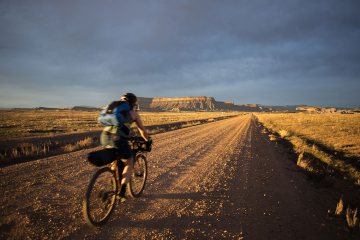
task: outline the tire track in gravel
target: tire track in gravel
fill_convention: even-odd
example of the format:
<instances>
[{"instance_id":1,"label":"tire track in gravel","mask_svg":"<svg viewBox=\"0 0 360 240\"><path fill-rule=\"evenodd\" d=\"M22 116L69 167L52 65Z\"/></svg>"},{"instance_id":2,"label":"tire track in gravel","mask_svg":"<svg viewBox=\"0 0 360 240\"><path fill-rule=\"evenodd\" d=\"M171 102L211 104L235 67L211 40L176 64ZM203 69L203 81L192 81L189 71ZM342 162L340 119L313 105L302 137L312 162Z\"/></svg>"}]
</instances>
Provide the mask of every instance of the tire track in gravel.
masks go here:
<instances>
[{"instance_id":1,"label":"tire track in gravel","mask_svg":"<svg viewBox=\"0 0 360 240\"><path fill-rule=\"evenodd\" d=\"M168 179L166 180L168 183L169 177L163 178L162 175L166 173L169 175L174 174L177 174L177 172L173 173L172 171L177 170L178 164L186 166L193 163L200 156L209 154L209 148L212 148L217 141L229 131L233 130L232 125L229 125L231 122L224 122L222 125L214 127L211 125L205 126L203 129L194 131L188 136L182 133L180 139L174 137L170 139L162 144L157 144L160 151L155 148L152 155L150 154L150 159L157 159L159 166L153 166L160 169L155 173L153 181L157 184L161 184L157 180L158 178ZM169 144L170 145L174 146L169 148ZM161 139L161 135L158 137Z\"/></svg>"},{"instance_id":2,"label":"tire track in gravel","mask_svg":"<svg viewBox=\"0 0 360 240\"><path fill-rule=\"evenodd\" d=\"M197 218L204 217L205 211L216 212L213 217L214 224L220 219L222 202L219 203L219 199L210 197L226 176L225 170L228 162L232 160L232 156L239 154L241 143L244 139L249 128L251 116L247 116L224 122L219 126L207 126L203 134L193 138L184 138L193 145L196 143L196 148L190 153L185 151L188 144L184 144L181 148L175 148L180 155L174 154L180 158L169 170L163 172L154 179L154 183L146 189L145 195L130 207L125 208L115 212L115 215L122 216L117 219L113 218L107 225L111 231L103 231L89 235L88 238L114 238L114 237L131 239L154 238L187 238L213 236L221 237L217 230L209 229L209 225L200 224L197 228L186 227L189 217L198 214ZM168 156L162 166L168 166L167 161L173 161L177 158L172 155L163 154L164 147L158 145L159 151L155 150L150 159L163 156ZM184 229L178 229L176 233L168 229L168 224L178 224L181 218L185 225ZM232 236L241 236L241 231L236 231ZM164 141L165 146L172 144ZM172 139L171 143L178 140Z\"/></svg>"}]
</instances>

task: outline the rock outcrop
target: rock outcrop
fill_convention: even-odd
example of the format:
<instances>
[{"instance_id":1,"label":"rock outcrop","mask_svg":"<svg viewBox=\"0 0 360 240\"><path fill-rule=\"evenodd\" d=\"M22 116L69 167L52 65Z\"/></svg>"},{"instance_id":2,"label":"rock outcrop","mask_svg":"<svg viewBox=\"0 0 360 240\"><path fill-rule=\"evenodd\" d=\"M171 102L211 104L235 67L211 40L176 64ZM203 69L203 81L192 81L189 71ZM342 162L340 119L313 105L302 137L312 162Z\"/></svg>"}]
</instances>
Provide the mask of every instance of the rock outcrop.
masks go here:
<instances>
[{"instance_id":1,"label":"rock outcrop","mask_svg":"<svg viewBox=\"0 0 360 240\"><path fill-rule=\"evenodd\" d=\"M213 97L201 96L192 97L187 97L161 98L143 98L139 97L139 101L140 109L147 111L172 111L176 112L183 111L253 111L251 112L260 111L264 111L260 106L256 104L240 105L236 105L231 101L224 101L226 102L216 101Z\"/></svg>"},{"instance_id":2,"label":"rock outcrop","mask_svg":"<svg viewBox=\"0 0 360 240\"><path fill-rule=\"evenodd\" d=\"M312 113L336 113L339 111L335 108L324 108L318 107L307 106L303 107L297 107L296 110L298 111Z\"/></svg>"},{"instance_id":3,"label":"rock outcrop","mask_svg":"<svg viewBox=\"0 0 360 240\"><path fill-rule=\"evenodd\" d=\"M141 111L154 111L150 106L152 102L153 98L138 97L138 101L140 108Z\"/></svg>"},{"instance_id":4,"label":"rock outcrop","mask_svg":"<svg viewBox=\"0 0 360 240\"><path fill-rule=\"evenodd\" d=\"M199 97L194 97L172 98L154 98L150 106L152 109L159 110L172 111L170 110L176 109L188 111L212 111L216 110L215 103L216 105L215 99L211 97L208 97L203 96Z\"/></svg>"}]
</instances>

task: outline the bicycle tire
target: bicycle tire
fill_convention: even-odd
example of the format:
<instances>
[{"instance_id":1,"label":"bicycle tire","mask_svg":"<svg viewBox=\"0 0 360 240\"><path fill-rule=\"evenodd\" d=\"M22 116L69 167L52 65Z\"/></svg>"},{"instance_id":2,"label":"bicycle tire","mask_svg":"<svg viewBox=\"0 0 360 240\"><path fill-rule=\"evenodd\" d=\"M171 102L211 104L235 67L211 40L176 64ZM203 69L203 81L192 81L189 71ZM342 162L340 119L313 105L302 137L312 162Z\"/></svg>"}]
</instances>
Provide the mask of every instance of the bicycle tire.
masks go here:
<instances>
[{"instance_id":1,"label":"bicycle tire","mask_svg":"<svg viewBox=\"0 0 360 240\"><path fill-rule=\"evenodd\" d=\"M134 198L138 198L142 193L145 187L146 182L147 178L147 163L146 156L142 154L138 154L135 158L133 166L133 170L131 178L128 185L129 193L130 196Z\"/></svg>"},{"instance_id":2,"label":"bicycle tire","mask_svg":"<svg viewBox=\"0 0 360 240\"><path fill-rule=\"evenodd\" d=\"M115 173L108 167L105 167L100 169L94 174L89 183L83 203L83 214L85 219L87 223L93 226L100 226L104 224L109 218L111 213L113 212L116 201L116 195L118 191L118 187L116 181ZM102 209L97 209L92 206L94 204L97 203L106 207ZM95 213L99 213L100 215L98 218ZM98 187L100 187L100 191L96 192Z\"/></svg>"}]
</instances>

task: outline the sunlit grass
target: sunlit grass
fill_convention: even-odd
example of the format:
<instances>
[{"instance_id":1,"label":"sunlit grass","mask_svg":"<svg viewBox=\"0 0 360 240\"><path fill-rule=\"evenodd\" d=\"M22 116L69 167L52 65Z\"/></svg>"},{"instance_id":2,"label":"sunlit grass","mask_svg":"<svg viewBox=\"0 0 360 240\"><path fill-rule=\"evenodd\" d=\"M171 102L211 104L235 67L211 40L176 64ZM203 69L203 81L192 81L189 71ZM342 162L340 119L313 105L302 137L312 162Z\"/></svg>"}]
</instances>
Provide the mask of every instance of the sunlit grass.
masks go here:
<instances>
[{"instance_id":1,"label":"sunlit grass","mask_svg":"<svg viewBox=\"0 0 360 240\"><path fill-rule=\"evenodd\" d=\"M97 122L98 111L49 110L27 110L5 111L0 111L0 137L0 161L6 161L10 159L38 158L53 154L59 154L65 152L71 152L86 148L92 147L97 145L99 141L95 131L100 131L104 128ZM170 112L145 112L140 114L142 118L144 125L151 128L150 134L187 127L209 122L215 121L215 119L238 115L238 112L182 112L178 113ZM71 133L80 133L81 139L71 137ZM61 135L61 140L54 140L57 135ZM16 141L12 144L7 143ZM69 134L69 137L63 138Z\"/></svg>"},{"instance_id":2,"label":"sunlit grass","mask_svg":"<svg viewBox=\"0 0 360 240\"><path fill-rule=\"evenodd\" d=\"M77 143L72 144L68 144L64 146L64 151L66 152L70 152L82 149L88 147L92 146L94 143L94 139L90 137L85 137L84 139L76 142Z\"/></svg>"},{"instance_id":3,"label":"sunlit grass","mask_svg":"<svg viewBox=\"0 0 360 240\"><path fill-rule=\"evenodd\" d=\"M358 183L360 176L359 163L360 155L360 115L324 114L310 114L294 113L292 114L257 114L258 119L270 130L277 133L280 137L289 141L294 145L295 151L299 154L304 153L309 153L313 156L329 166L346 174L346 176L351 178Z\"/></svg>"},{"instance_id":4,"label":"sunlit grass","mask_svg":"<svg viewBox=\"0 0 360 240\"><path fill-rule=\"evenodd\" d=\"M18 110L14 111L6 110L0 110L0 137L20 137L43 136L55 135L63 133L85 132L92 131L101 130L102 126L97 122L97 118L100 112L94 111L55 110ZM182 112L178 113L168 112L140 112L143 121L145 126L148 126L190 121L236 115L240 113L234 112Z\"/></svg>"}]
</instances>

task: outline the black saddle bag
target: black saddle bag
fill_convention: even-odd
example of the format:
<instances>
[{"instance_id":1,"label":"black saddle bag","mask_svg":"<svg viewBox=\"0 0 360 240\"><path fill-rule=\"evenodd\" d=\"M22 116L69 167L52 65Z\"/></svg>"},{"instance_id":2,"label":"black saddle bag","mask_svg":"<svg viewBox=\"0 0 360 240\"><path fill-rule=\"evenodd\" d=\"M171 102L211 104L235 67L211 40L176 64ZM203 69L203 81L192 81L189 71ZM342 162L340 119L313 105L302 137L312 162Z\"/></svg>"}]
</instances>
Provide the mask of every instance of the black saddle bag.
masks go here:
<instances>
[{"instance_id":1,"label":"black saddle bag","mask_svg":"<svg viewBox=\"0 0 360 240\"><path fill-rule=\"evenodd\" d=\"M88 155L88 161L92 164L98 167L100 167L108 164L116 160L117 154L116 149L110 148L107 148L99 150L92 152L91 151Z\"/></svg>"}]
</instances>

